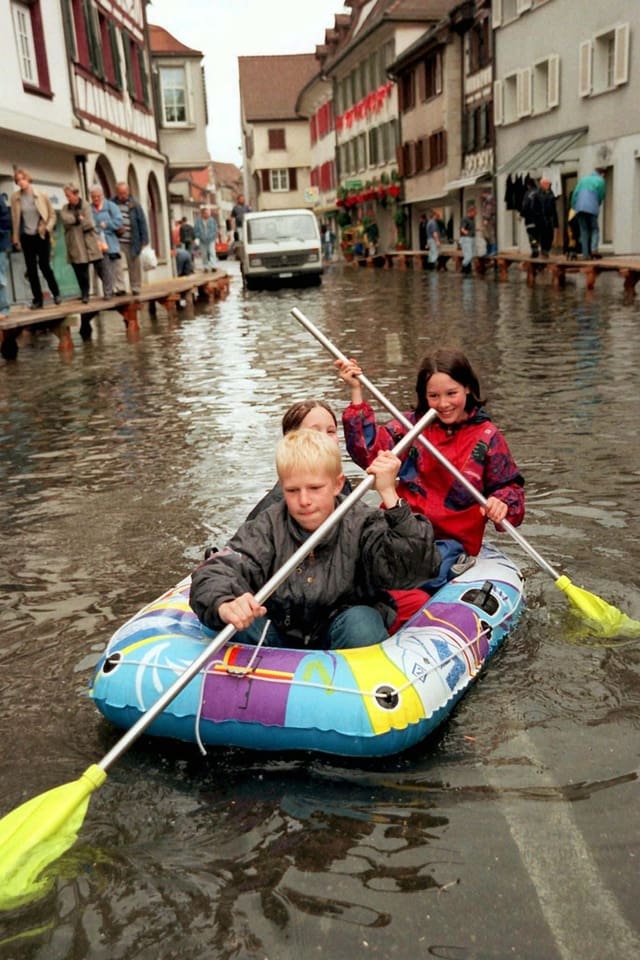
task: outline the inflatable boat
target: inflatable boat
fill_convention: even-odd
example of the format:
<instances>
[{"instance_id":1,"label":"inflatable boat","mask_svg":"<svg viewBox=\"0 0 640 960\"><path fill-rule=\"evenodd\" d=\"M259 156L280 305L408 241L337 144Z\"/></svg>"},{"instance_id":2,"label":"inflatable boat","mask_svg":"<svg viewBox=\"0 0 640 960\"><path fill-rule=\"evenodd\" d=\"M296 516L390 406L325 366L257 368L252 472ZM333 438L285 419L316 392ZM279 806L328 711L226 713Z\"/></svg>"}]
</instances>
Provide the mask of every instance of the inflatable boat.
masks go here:
<instances>
[{"instance_id":1,"label":"inflatable boat","mask_svg":"<svg viewBox=\"0 0 640 960\"><path fill-rule=\"evenodd\" d=\"M309 650L251 646L229 641L181 691L147 729L149 734L197 743L204 752L207 745L225 745L272 751L309 750L354 757L384 756L401 752L425 738L446 718L515 625L524 606L523 579L516 565L494 547L486 544L472 566L442 587L409 622L379 645L349 650ZM189 606L189 576L118 628L96 668L89 692L102 714L115 725L128 730L204 649L215 634L201 624Z\"/></svg>"}]
</instances>

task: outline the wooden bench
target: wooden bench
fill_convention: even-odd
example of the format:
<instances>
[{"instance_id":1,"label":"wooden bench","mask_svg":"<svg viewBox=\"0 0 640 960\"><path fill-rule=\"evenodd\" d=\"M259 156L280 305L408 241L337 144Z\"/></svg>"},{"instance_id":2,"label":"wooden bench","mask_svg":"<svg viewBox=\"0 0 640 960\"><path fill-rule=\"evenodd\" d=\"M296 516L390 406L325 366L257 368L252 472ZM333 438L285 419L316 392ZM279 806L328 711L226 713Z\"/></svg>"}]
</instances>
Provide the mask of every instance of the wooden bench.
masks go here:
<instances>
[{"instance_id":1,"label":"wooden bench","mask_svg":"<svg viewBox=\"0 0 640 960\"><path fill-rule=\"evenodd\" d=\"M18 352L18 336L24 329L51 330L59 339L59 351L68 351L74 348L71 331L79 316L81 338L88 339L91 335L91 320L100 313L113 310L121 315L128 338L133 341L139 337L139 313L146 306L153 317L158 303L170 314L175 313L182 300L192 301L205 297L211 302L227 295L229 291L230 276L221 270L210 273L201 272L187 276L154 281L142 287L140 294L115 296L109 299L94 297L86 305L78 298L65 299L60 305L51 304L35 311L19 305L12 305L9 315L0 322L0 355L7 360L16 359Z\"/></svg>"},{"instance_id":2,"label":"wooden bench","mask_svg":"<svg viewBox=\"0 0 640 960\"><path fill-rule=\"evenodd\" d=\"M550 275L552 284L560 289L565 286L567 273L578 273L584 275L587 289L592 291L599 275L606 272L616 272L623 278L625 293L633 298L636 285L640 279L640 257L605 257L592 260L572 259L565 256L534 257L515 251L501 251L493 255L473 256L472 271L479 275L484 275L492 268L500 281L507 281L510 267L514 265L525 273L528 285L534 285L539 274L546 272ZM353 258L351 266L405 269L429 269L427 251L413 250L394 250ZM446 270L450 261L458 273L461 269L463 254L455 245L441 245L436 266L438 271Z\"/></svg>"},{"instance_id":3,"label":"wooden bench","mask_svg":"<svg viewBox=\"0 0 640 960\"><path fill-rule=\"evenodd\" d=\"M606 257L589 260L569 258L565 256L533 257L515 252L498 252L495 256L500 281L508 279L509 267L514 264L527 273L527 283L533 286L539 273L549 271L553 285L561 289L566 285L566 277L568 273L578 273L585 276L587 290L593 290L598 276L603 273L614 272L623 277L625 293L634 296L636 284L640 278L640 258L628 257Z\"/></svg>"},{"instance_id":4,"label":"wooden bench","mask_svg":"<svg viewBox=\"0 0 640 960\"><path fill-rule=\"evenodd\" d=\"M351 263L360 267L377 267L387 269L394 267L398 269L430 269L428 258L428 251L414 250L393 250L354 258ZM461 270L463 255L456 245L441 245L436 267L438 271L446 270L449 261L453 262L456 272ZM484 274L489 266L493 264L495 259L493 256L473 256L473 270L480 274Z\"/></svg>"}]
</instances>

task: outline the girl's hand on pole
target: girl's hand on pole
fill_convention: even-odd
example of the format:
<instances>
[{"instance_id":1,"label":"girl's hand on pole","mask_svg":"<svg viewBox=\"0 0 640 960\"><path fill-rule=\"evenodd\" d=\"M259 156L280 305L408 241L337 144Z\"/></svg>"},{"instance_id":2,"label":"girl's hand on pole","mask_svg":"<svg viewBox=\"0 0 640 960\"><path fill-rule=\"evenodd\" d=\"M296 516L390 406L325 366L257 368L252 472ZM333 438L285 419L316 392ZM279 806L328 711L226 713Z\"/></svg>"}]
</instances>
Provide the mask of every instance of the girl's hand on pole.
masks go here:
<instances>
[{"instance_id":1,"label":"girl's hand on pole","mask_svg":"<svg viewBox=\"0 0 640 960\"><path fill-rule=\"evenodd\" d=\"M508 509L507 504L495 497L491 496L487 499L486 505L480 508L482 514L497 525L498 525L507 517Z\"/></svg>"},{"instance_id":2,"label":"girl's hand on pole","mask_svg":"<svg viewBox=\"0 0 640 960\"><path fill-rule=\"evenodd\" d=\"M362 389L358 378L363 372L359 364L353 358L347 359L338 359L334 361L334 365L337 369L339 377L347 384L351 387L351 402L354 404L362 403Z\"/></svg>"}]
</instances>

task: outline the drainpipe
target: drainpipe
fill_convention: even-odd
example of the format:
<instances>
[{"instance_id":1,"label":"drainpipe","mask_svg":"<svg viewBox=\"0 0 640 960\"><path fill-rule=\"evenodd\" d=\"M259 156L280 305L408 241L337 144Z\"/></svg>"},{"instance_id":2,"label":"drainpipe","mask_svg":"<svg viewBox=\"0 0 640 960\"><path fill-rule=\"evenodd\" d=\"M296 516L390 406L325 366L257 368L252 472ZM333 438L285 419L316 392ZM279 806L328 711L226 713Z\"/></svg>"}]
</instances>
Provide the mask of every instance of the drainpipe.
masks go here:
<instances>
[{"instance_id":1,"label":"drainpipe","mask_svg":"<svg viewBox=\"0 0 640 960\"><path fill-rule=\"evenodd\" d=\"M87 156L83 154L74 156L78 172L80 183L84 198L88 199L87 162Z\"/></svg>"}]
</instances>

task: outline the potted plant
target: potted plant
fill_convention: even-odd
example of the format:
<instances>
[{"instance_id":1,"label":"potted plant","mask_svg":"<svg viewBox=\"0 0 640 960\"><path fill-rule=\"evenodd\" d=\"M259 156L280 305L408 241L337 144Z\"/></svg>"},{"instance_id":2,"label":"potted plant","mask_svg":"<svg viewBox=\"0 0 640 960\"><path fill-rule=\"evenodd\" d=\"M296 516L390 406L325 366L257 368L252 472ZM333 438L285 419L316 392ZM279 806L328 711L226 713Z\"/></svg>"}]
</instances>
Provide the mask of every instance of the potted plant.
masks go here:
<instances>
[{"instance_id":1,"label":"potted plant","mask_svg":"<svg viewBox=\"0 0 640 960\"><path fill-rule=\"evenodd\" d=\"M396 249L403 250L407 248L405 230L407 215L405 208L401 206L397 206L393 217L396 228L397 234Z\"/></svg>"}]
</instances>

